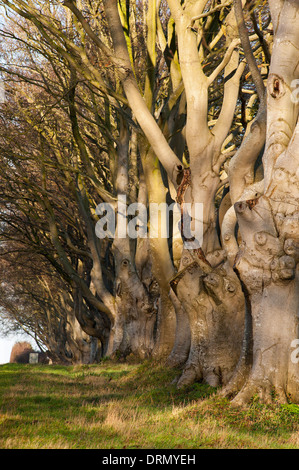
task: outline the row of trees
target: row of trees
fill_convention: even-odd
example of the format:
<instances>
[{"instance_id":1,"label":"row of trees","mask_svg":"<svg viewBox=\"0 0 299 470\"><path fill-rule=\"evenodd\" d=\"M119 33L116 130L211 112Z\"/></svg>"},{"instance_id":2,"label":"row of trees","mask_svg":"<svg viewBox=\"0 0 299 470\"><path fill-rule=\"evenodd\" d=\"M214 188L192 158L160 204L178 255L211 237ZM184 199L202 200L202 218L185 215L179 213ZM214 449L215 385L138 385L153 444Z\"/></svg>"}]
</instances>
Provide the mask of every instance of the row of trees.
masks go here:
<instances>
[{"instance_id":1,"label":"row of trees","mask_svg":"<svg viewBox=\"0 0 299 470\"><path fill-rule=\"evenodd\" d=\"M291 357L291 344L298 336L298 259L299 255L298 200L299 196L297 134L298 104L294 93L298 72L299 29L299 7L295 0L246 1L236 0L151 0L135 1L126 0L0 1L4 17L1 29L1 73L7 96L0 108L1 302L4 317L34 335L55 362L94 362L104 355L154 357L182 370L178 387L200 380L222 388L223 393L245 403L257 392L264 401L273 396L273 388L280 400L299 400L299 372ZM98 204L108 202L118 215L118 221L129 220L118 204L119 200L147 205L178 203L182 218L167 238L162 233L168 223L167 214L161 211L156 236L133 239L117 231L112 239L97 237ZM194 229L197 202L203 204L201 245L192 247L184 229ZM192 215L187 218L183 203L189 203Z\"/></svg>"}]
</instances>

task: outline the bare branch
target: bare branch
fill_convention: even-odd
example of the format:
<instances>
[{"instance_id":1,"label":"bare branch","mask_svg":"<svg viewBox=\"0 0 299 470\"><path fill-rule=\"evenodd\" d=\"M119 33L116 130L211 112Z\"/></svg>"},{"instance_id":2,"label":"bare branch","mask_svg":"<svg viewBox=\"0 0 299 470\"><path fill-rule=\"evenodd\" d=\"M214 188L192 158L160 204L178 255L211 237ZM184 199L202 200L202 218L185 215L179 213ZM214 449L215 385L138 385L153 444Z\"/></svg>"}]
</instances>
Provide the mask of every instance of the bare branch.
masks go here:
<instances>
[{"instance_id":1,"label":"bare branch","mask_svg":"<svg viewBox=\"0 0 299 470\"><path fill-rule=\"evenodd\" d=\"M220 73L226 66L229 62L231 58L232 54L234 50L240 43L240 39L236 39L232 41L227 50L222 61L221 62L211 74L208 78L208 85L212 85L211 84L217 77Z\"/></svg>"},{"instance_id":2,"label":"bare branch","mask_svg":"<svg viewBox=\"0 0 299 470\"><path fill-rule=\"evenodd\" d=\"M265 86L256 62L251 46L249 37L244 18L241 0L233 0L236 18L238 26L241 42L248 65L254 82L256 87L259 98L261 103L264 103L266 97L265 94Z\"/></svg>"},{"instance_id":3,"label":"bare branch","mask_svg":"<svg viewBox=\"0 0 299 470\"><path fill-rule=\"evenodd\" d=\"M208 11L196 16L191 19L191 25L189 26L193 27L194 23L198 20L202 18L204 18L222 9L231 5L232 4L232 0L230 0L222 4L217 5L213 8Z\"/></svg>"},{"instance_id":4,"label":"bare branch","mask_svg":"<svg viewBox=\"0 0 299 470\"><path fill-rule=\"evenodd\" d=\"M177 186L177 176L182 168L182 163L171 149L157 123L147 107L146 103L141 95L133 73L124 35L117 8L117 4L116 0L105 0L105 10L114 46L116 56L122 61L124 72L121 77L124 90L132 110L139 124L147 138L156 155L165 169L174 185Z\"/></svg>"}]
</instances>

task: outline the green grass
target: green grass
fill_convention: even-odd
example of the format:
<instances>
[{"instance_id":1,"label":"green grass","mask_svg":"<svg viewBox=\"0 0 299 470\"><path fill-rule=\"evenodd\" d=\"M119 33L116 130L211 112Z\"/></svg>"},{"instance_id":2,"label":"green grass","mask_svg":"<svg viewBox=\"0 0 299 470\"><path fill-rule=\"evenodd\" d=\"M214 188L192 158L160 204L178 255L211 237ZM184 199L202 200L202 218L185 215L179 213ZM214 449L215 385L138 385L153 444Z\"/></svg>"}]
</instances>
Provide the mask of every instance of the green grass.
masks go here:
<instances>
[{"instance_id":1,"label":"green grass","mask_svg":"<svg viewBox=\"0 0 299 470\"><path fill-rule=\"evenodd\" d=\"M178 391L172 382L179 371L170 370L151 362L141 364L122 364L105 361L97 365L81 366L25 365L9 364L0 366L0 448L5 449L123 449L166 449L235 448L252 449L299 448L299 406L294 404L284 405L263 405L256 401L244 408L234 408L228 400L218 397L215 389L203 384L197 384Z\"/></svg>"}]
</instances>

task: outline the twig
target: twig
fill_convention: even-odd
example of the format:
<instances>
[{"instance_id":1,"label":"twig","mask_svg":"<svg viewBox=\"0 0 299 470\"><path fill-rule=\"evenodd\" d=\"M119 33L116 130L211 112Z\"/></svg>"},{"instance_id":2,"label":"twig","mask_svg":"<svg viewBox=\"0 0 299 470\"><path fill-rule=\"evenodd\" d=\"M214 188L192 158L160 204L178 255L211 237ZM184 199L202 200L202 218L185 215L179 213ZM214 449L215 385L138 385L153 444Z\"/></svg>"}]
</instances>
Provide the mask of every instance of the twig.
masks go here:
<instances>
[{"instance_id":1,"label":"twig","mask_svg":"<svg viewBox=\"0 0 299 470\"><path fill-rule=\"evenodd\" d=\"M232 4L232 0L229 0L223 4L215 6L215 7L208 11L196 16L191 19L191 25L189 26L193 27L194 23L199 19L206 17L221 9L231 5Z\"/></svg>"},{"instance_id":2,"label":"twig","mask_svg":"<svg viewBox=\"0 0 299 470\"><path fill-rule=\"evenodd\" d=\"M252 77L256 87L259 98L261 103L264 103L265 99L265 86L261 75L259 70L251 47L249 36L246 26L243 13L242 4L241 0L233 0L236 18L238 26L239 34L244 52L246 60L248 64Z\"/></svg>"}]
</instances>

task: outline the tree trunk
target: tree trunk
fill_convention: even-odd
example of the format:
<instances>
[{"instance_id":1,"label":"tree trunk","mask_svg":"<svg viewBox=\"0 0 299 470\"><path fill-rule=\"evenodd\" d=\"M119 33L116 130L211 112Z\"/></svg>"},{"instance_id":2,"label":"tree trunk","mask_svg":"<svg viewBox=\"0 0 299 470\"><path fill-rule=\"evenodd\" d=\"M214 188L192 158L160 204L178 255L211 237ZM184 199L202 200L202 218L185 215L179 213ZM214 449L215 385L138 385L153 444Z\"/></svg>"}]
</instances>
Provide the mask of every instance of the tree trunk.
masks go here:
<instances>
[{"instance_id":1,"label":"tree trunk","mask_svg":"<svg viewBox=\"0 0 299 470\"><path fill-rule=\"evenodd\" d=\"M256 394L264 401L269 401L274 394L280 401L285 401L289 398L295 401L299 401L299 377L298 368L292 361L292 346L294 340L298 338L299 330L298 262L299 258L298 227L298 212L294 211L294 205L290 208L292 212L290 216L279 215L280 219L273 217L273 206L265 196L255 201L254 208L251 201L236 203L236 209L243 239L243 250L239 255L236 264L236 269L248 291L250 303L250 312L252 323L252 365L243 376L243 383L238 382L237 387L244 385L234 400L235 403L247 402ZM275 207L278 202L278 194L276 190ZM282 198L280 204L280 211L284 204Z\"/></svg>"},{"instance_id":2,"label":"tree trunk","mask_svg":"<svg viewBox=\"0 0 299 470\"><path fill-rule=\"evenodd\" d=\"M190 325L188 317L182 305L174 291L171 289L170 293L170 297L175 310L176 318L176 324L175 339L174 343L173 348L167 360L167 364L172 367L181 367L187 362L190 350L191 340L191 336Z\"/></svg>"},{"instance_id":3,"label":"tree trunk","mask_svg":"<svg viewBox=\"0 0 299 470\"><path fill-rule=\"evenodd\" d=\"M227 383L231 377L238 360L241 350L243 336L244 310L244 302L243 297L238 279L227 263L214 268L205 260L200 259L195 253L186 252L183 256L182 261L184 267L172 284L188 315L191 334L191 345L189 355L183 373L178 382L178 388L196 381L202 380L212 386L219 386Z\"/></svg>"},{"instance_id":4,"label":"tree trunk","mask_svg":"<svg viewBox=\"0 0 299 470\"><path fill-rule=\"evenodd\" d=\"M299 76L298 64L299 36L298 26L299 14L298 2L291 0L281 2L269 1L275 34L269 78L267 84L267 120L266 143L263 159L264 170L263 195L255 194L249 199L241 196L239 201L233 201L239 225L242 241L235 264L235 268L243 284L243 289L247 296L247 325L251 325L252 331L251 341L247 341L247 351L242 357L251 358L251 362L241 361L236 376L223 392L231 395L237 393L233 403L240 404L249 402L253 395L258 395L262 401L269 401L274 397L283 402L289 400L299 402L299 371L292 354L294 342L299 336L299 272L298 268L299 254L299 229L298 220L299 194L298 173L299 153L298 102L292 98L292 84Z\"/></svg>"},{"instance_id":5,"label":"tree trunk","mask_svg":"<svg viewBox=\"0 0 299 470\"><path fill-rule=\"evenodd\" d=\"M121 261L116 263L118 267L117 271L116 288L117 317L115 325L115 333L112 354L116 354L124 358L131 354L138 358L143 359L151 356L154 346L154 329L156 321L157 310L155 304L155 298L151 294L151 286L149 286L149 292L138 276L132 262L127 257L122 257Z\"/></svg>"},{"instance_id":6,"label":"tree trunk","mask_svg":"<svg viewBox=\"0 0 299 470\"><path fill-rule=\"evenodd\" d=\"M127 232L123 238L118 231L118 227L122 229L127 227L129 222L127 213L128 191L128 181L129 134L126 124L121 120L120 125L120 135L118 143L116 178L116 186L118 195L125 199L118 209L117 229L112 248L115 266L115 281L116 319L112 329L111 349L110 353L125 357L131 354L138 358L143 359L151 355L154 347L154 331L157 318L157 301L153 286L155 281L150 269L151 262L147 245L141 247L142 242L137 241L137 247ZM144 185L140 183L139 192L139 203L147 204ZM140 249L144 250L143 256L139 257Z\"/></svg>"},{"instance_id":7,"label":"tree trunk","mask_svg":"<svg viewBox=\"0 0 299 470\"><path fill-rule=\"evenodd\" d=\"M86 334L82 329L78 321L75 316L73 309L68 309L67 316L66 326L67 344L71 353L71 360L72 364L87 364L94 363L96 359L97 351L97 339Z\"/></svg>"}]
</instances>

